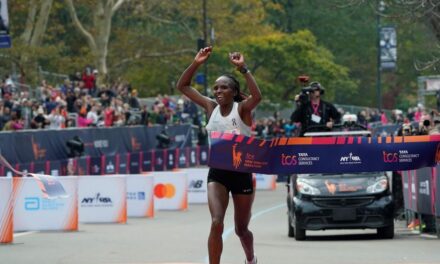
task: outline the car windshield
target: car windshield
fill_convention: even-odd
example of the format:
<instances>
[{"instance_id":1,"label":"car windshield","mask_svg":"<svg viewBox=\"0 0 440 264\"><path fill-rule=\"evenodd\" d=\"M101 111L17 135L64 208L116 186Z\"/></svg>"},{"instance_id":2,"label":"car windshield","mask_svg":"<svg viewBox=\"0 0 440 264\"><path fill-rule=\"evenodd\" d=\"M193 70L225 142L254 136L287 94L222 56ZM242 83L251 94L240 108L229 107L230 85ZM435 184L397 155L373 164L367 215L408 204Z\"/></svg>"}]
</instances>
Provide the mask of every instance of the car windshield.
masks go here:
<instances>
[{"instance_id":1,"label":"car windshield","mask_svg":"<svg viewBox=\"0 0 440 264\"><path fill-rule=\"evenodd\" d=\"M363 173L357 173L335 174L298 174L298 180L316 188L319 190L320 196L339 196L362 195L367 195L367 188L375 184L379 178L385 177L385 172L367 172Z\"/></svg>"}]
</instances>

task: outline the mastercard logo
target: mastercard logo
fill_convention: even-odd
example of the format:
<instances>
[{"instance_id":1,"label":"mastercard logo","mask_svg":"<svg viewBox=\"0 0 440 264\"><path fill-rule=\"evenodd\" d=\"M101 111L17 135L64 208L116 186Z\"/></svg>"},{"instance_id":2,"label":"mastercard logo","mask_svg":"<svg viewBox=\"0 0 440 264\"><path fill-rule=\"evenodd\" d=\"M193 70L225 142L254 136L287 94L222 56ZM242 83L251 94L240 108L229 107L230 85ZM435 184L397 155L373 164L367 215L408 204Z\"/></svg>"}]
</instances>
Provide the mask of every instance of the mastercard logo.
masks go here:
<instances>
[{"instance_id":1,"label":"mastercard logo","mask_svg":"<svg viewBox=\"0 0 440 264\"><path fill-rule=\"evenodd\" d=\"M167 198L169 199L174 197L176 192L176 189L174 185L169 183L165 184L157 184L154 189L154 194L157 198L161 199L163 198Z\"/></svg>"}]
</instances>

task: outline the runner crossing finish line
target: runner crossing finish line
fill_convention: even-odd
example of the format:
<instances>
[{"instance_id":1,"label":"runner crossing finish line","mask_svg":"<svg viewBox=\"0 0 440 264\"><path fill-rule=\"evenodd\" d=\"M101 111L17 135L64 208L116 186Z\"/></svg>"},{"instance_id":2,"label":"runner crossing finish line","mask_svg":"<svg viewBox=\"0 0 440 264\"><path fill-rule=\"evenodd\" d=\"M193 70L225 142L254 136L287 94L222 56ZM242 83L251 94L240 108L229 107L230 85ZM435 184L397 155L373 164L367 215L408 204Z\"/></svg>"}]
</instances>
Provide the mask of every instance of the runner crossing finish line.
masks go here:
<instances>
[{"instance_id":1,"label":"runner crossing finish line","mask_svg":"<svg viewBox=\"0 0 440 264\"><path fill-rule=\"evenodd\" d=\"M226 133L212 132L211 139L210 157L217 157L209 160L209 166L215 168L267 174L300 173L338 173L411 170L426 167L434 166L440 159L440 135L393 137L360 137L355 136L337 137L295 137L289 138L283 137L270 140L263 140L245 136Z\"/></svg>"}]
</instances>

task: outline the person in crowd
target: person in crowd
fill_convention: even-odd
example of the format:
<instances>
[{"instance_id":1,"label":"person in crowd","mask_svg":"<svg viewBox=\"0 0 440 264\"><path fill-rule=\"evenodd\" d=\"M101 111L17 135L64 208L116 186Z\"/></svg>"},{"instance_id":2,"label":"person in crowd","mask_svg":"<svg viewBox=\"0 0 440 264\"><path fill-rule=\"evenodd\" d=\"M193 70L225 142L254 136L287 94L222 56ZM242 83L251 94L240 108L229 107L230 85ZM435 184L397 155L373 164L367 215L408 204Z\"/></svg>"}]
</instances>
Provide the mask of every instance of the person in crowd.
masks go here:
<instances>
[{"instance_id":1,"label":"person in crowd","mask_svg":"<svg viewBox=\"0 0 440 264\"><path fill-rule=\"evenodd\" d=\"M98 126L99 118L98 112L99 110L99 103L94 103L96 104L92 105L90 110L87 114L87 119L91 120L91 123L88 125L94 127Z\"/></svg>"},{"instance_id":2,"label":"person in crowd","mask_svg":"<svg viewBox=\"0 0 440 264\"><path fill-rule=\"evenodd\" d=\"M191 81L198 68L207 61L212 52L212 47L205 47L199 51L190 65L182 74L177 84L177 89L205 110L209 121L206 127L209 132L215 131L236 133L251 136L252 112L261 100L261 93L257 84L250 71L247 69L243 55L237 52L229 54L229 60L245 78L247 86L250 92L250 96L244 99L240 91L240 85L236 78L231 75L222 75L216 79L213 89L214 100L201 94L191 86ZM223 246L222 235L224 228L224 220L229 201L229 192L231 192L234 208L235 231L240 240L246 256L245 263L256 263L252 233L248 228L251 217L251 210L254 198L254 191L251 173L246 173L210 168L208 176L208 202L211 215L211 227L208 241L209 263L214 264L220 263Z\"/></svg>"},{"instance_id":3,"label":"person in crowd","mask_svg":"<svg viewBox=\"0 0 440 264\"><path fill-rule=\"evenodd\" d=\"M49 124L49 129L61 129L65 127L65 117L61 114L62 109L61 105L57 105L52 111L51 114L48 115L47 119L50 123Z\"/></svg>"},{"instance_id":4,"label":"person in crowd","mask_svg":"<svg viewBox=\"0 0 440 264\"><path fill-rule=\"evenodd\" d=\"M31 123L31 128L36 129L44 129L49 123L45 115L45 112L42 106L40 106L37 111L37 113L34 117Z\"/></svg>"},{"instance_id":5,"label":"person in crowd","mask_svg":"<svg viewBox=\"0 0 440 264\"><path fill-rule=\"evenodd\" d=\"M130 94L128 101L130 108L135 109L140 109L140 105L138 97L138 93L136 89L133 89Z\"/></svg>"},{"instance_id":6,"label":"person in crowd","mask_svg":"<svg viewBox=\"0 0 440 264\"><path fill-rule=\"evenodd\" d=\"M324 88L320 83L316 82L312 82L308 88L307 93L298 95L295 96L295 100L298 104L298 106L292 114L291 117L291 121L295 123L301 123L301 127L300 136L303 136L306 131L311 129L312 127L316 127L315 131L316 130L328 129L332 129L334 124L340 123L341 115L337 110L334 105L328 102L321 99L321 97L324 93Z\"/></svg>"},{"instance_id":7,"label":"person in crowd","mask_svg":"<svg viewBox=\"0 0 440 264\"><path fill-rule=\"evenodd\" d=\"M77 127L88 127L92 124L93 120L87 118L87 108L88 107L84 106L80 109L78 117L78 122Z\"/></svg>"}]
</instances>

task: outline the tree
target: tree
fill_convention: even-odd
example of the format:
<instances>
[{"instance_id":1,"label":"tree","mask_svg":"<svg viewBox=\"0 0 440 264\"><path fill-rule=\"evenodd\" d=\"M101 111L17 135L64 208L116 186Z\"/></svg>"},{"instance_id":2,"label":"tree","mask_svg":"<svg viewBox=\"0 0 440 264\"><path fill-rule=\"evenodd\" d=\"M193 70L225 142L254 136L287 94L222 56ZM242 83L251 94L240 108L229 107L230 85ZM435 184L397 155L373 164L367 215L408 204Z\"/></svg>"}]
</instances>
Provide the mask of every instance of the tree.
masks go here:
<instances>
[{"instance_id":1,"label":"tree","mask_svg":"<svg viewBox=\"0 0 440 264\"><path fill-rule=\"evenodd\" d=\"M83 22L80 21L75 7L72 0L65 0L73 22L76 28L84 37L94 57L96 67L99 72L98 83L103 83L103 81L106 77L108 73L107 64L107 58L109 41L112 30L112 18L117 11L126 0L117 0L97 1L95 5L90 9L92 14L93 19L90 22L90 28L88 31Z\"/></svg>"},{"instance_id":2,"label":"tree","mask_svg":"<svg viewBox=\"0 0 440 264\"><path fill-rule=\"evenodd\" d=\"M279 102L285 105L289 99L293 100L294 95L300 92L301 87L297 82L297 76L305 74L309 75L312 81L319 81L322 85L326 87L326 98L338 102L343 102L352 98L355 91L356 83L350 80L348 74L348 69L335 63L333 55L325 48L318 45L315 37L308 29L291 34L279 33L273 33L269 35L248 36L238 40L232 41L226 45L214 51L212 58L216 65L220 65L214 70L217 72L231 72L231 66L228 64L227 57L228 52L232 50L238 50L242 51L247 59L248 68L255 74L260 87L266 99L272 102Z\"/></svg>"},{"instance_id":3,"label":"tree","mask_svg":"<svg viewBox=\"0 0 440 264\"><path fill-rule=\"evenodd\" d=\"M30 1L14 1L11 5L11 13L16 14L12 19L11 28L10 32L13 37L13 47L9 50L4 51L6 57L10 59L20 71L21 82L23 83L27 80L32 81L36 80L36 76L37 62L40 57L54 52L54 46L49 46L43 47L43 41L47 28L49 18L54 0L32 0Z\"/></svg>"}]
</instances>

